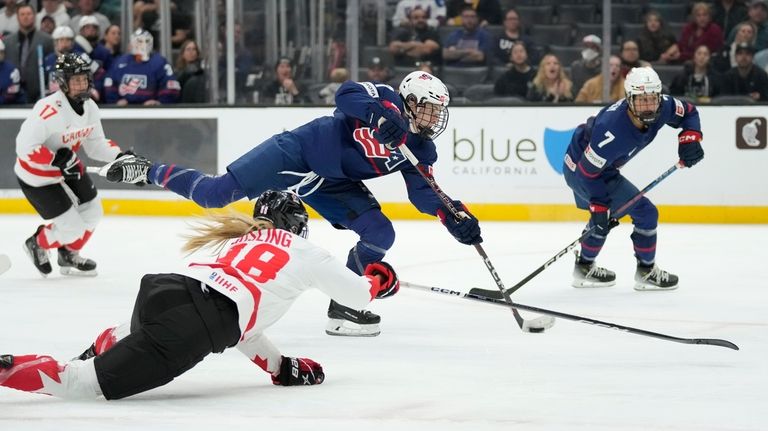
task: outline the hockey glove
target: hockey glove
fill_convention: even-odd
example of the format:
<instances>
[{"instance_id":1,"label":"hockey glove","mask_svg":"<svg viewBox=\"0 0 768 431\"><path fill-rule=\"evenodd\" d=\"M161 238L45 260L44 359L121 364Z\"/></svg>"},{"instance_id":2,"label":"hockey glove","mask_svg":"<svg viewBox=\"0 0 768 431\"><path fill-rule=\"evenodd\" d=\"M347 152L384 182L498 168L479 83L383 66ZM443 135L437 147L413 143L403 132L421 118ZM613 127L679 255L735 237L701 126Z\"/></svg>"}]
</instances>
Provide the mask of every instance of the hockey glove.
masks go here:
<instances>
[{"instance_id":1,"label":"hockey glove","mask_svg":"<svg viewBox=\"0 0 768 431\"><path fill-rule=\"evenodd\" d=\"M51 165L59 168L65 180L79 180L84 174L85 169L83 163L71 149L66 147L58 149L52 162Z\"/></svg>"},{"instance_id":2,"label":"hockey glove","mask_svg":"<svg viewBox=\"0 0 768 431\"><path fill-rule=\"evenodd\" d=\"M117 160L124 156L128 156L141 157L136 155L132 150L133 149L130 149L123 152L118 153L118 154L115 159L116 160ZM143 187L147 184L149 184L145 181L140 181L133 183L135 186L139 187Z\"/></svg>"},{"instance_id":3,"label":"hockey glove","mask_svg":"<svg viewBox=\"0 0 768 431\"><path fill-rule=\"evenodd\" d=\"M437 214L443 224L457 241L466 245L474 245L482 242L481 231L478 219L471 214L461 201L453 201L453 204L458 211L459 219L457 220L450 212L447 208L441 208L437 210Z\"/></svg>"},{"instance_id":4,"label":"hockey glove","mask_svg":"<svg viewBox=\"0 0 768 431\"><path fill-rule=\"evenodd\" d=\"M374 122L372 125L374 128L373 137L380 143L384 145L391 150L405 143L408 129L408 124L397 107L388 101L384 101L386 106L373 102L372 107Z\"/></svg>"},{"instance_id":5,"label":"hockey glove","mask_svg":"<svg viewBox=\"0 0 768 431\"><path fill-rule=\"evenodd\" d=\"M374 262L367 265L364 271L364 275L379 278L380 283L379 284L380 288L376 296L377 299L387 298L397 293L400 287L398 278L392 266L386 262L381 261L379 262Z\"/></svg>"},{"instance_id":6,"label":"hockey glove","mask_svg":"<svg viewBox=\"0 0 768 431\"><path fill-rule=\"evenodd\" d=\"M299 385L313 385L323 383L325 377L321 365L312 360L305 358L297 358L281 356L281 363L278 376L272 375L272 381L274 385L290 386Z\"/></svg>"},{"instance_id":7,"label":"hockey glove","mask_svg":"<svg viewBox=\"0 0 768 431\"><path fill-rule=\"evenodd\" d=\"M701 143L702 136L701 132L693 130L683 130L678 136L679 147L678 148L678 153L680 160L684 166L689 168L693 166L703 159L704 153Z\"/></svg>"},{"instance_id":8,"label":"hockey glove","mask_svg":"<svg viewBox=\"0 0 768 431\"><path fill-rule=\"evenodd\" d=\"M590 215L590 225L596 227L596 232L602 235L606 235L610 230L618 224L618 222L610 217L610 207L597 203L591 203L589 207Z\"/></svg>"}]
</instances>

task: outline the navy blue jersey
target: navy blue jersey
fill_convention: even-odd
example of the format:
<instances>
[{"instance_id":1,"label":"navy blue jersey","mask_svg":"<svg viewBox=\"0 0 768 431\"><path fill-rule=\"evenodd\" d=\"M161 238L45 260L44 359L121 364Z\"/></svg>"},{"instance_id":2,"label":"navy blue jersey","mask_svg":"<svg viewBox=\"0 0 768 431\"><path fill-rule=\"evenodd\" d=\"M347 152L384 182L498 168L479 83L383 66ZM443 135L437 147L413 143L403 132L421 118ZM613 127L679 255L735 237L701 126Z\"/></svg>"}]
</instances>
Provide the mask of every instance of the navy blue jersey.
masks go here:
<instances>
[{"instance_id":1,"label":"navy blue jersey","mask_svg":"<svg viewBox=\"0 0 768 431\"><path fill-rule=\"evenodd\" d=\"M121 99L125 99L131 104L141 104L149 100L157 100L164 104L177 102L180 92L180 87L171 67L163 56L153 52L147 62L137 61L132 54L122 55L113 62L104 82L105 99L107 103L115 103Z\"/></svg>"},{"instance_id":2,"label":"navy blue jersey","mask_svg":"<svg viewBox=\"0 0 768 431\"><path fill-rule=\"evenodd\" d=\"M0 61L0 105L6 104L25 103L20 83L20 72L14 65L6 61Z\"/></svg>"},{"instance_id":3,"label":"navy blue jersey","mask_svg":"<svg viewBox=\"0 0 768 431\"><path fill-rule=\"evenodd\" d=\"M329 181L361 181L399 172L403 175L411 202L422 212L434 215L442 205L439 199L413 166L399 150L389 150L373 137L372 119L377 117L372 109L372 104L380 104L403 112L403 102L390 86L378 83L346 81L336 92L336 109L333 115L319 118L285 134L300 143L303 160L312 171ZM435 144L430 140L409 132L405 143L418 159L423 172L431 176L431 166L438 160ZM242 162L249 166L259 166L256 160Z\"/></svg>"},{"instance_id":4,"label":"navy blue jersey","mask_svg":"<svg viewBox=\"0 0 768 431\"><path fill-rule=\"evenodd\" d=\"M685 130L701 131L699 115L695 106L688 102L679 100L663 94L659 117L644 130L638 129L632 122L628 113L628 104L625 98L603 109L595 116L590 118L576 129L566 153L565 160L565 167L576 173L578 179L590 193L590 202L610 205L610 198L606 189L605 180L617 174L619 169L652 142L661 128L666 125Z\"/></svg>"}]
</instances>

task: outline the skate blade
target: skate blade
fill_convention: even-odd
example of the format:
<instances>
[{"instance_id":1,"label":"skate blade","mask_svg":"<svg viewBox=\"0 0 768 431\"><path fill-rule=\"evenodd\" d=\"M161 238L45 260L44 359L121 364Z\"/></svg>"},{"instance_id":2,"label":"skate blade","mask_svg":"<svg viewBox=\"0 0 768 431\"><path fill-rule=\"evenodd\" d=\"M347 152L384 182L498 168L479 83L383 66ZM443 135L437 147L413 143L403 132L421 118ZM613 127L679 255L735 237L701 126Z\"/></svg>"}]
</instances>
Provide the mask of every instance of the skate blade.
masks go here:
<instances>
[{"instance_id":1,"label":"skate blade","mask_svg":"<svg viewBox=\"0 0 768 431\"><path fill-rule=\"evenodd\" d=\"M659 286L640 283L636 283L633 290L640 291L671 291L677 289L678 285L667 287L661 287Z\"/></svg>"},{"instance_id":2,"label":"skate blade","mask_svg":"<svg viewBox=\"0 0 768 431\"><path fill-rule=\"evenodd\" d=\"M575 288L597 288L610 287L615 285L616 283L615 281L607 282L595 282L583 280L579 281L580 280L574 280L571 285Z\"/></svg>"},{"instance_id":3,"label":"skate blade","mask_svg":"<svg viewBox=\"0 0 768 431\"><path fill-rule=\"evenodd\" d=\"M329 335L334 336L363 337L374 337L380 335L380 329L379 324L360 325L343 319L329 319L325 332Z\"/></svg>"},{"instance_id":4,"label":"skate blade","mask_svg":"<svg viewBox=\"0 0 768 431\"><path fill-rule=\"evenodd\" d=\"M81 271L77 269L70 267L60 267L60 274L65 276L88 277L94 277L98 275L97 270L85 271Z\"/></svg>"}]
</instances>

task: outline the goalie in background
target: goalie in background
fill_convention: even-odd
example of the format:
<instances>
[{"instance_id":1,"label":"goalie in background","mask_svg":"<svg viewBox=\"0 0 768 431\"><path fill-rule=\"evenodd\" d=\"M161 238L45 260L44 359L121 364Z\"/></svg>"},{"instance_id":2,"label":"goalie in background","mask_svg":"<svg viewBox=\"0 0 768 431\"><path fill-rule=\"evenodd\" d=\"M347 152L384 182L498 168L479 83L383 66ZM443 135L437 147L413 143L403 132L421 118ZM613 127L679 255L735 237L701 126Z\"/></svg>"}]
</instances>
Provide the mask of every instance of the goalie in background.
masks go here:
<instances>
[{"instance_id":1,"label":"goalie in background","mask_svg":"<svg viewBox=\"0 0 768 431\"><path fill-rule=\"evenodd\" d=\"M96 275L96 263L78 254L88 241L103 214L101 202L94 185L77 153L81 146L90 158L106 162L112 161L122 154L118 145L105 137L98 106L90 97L93 84L90 59L75 53L66 53L57 59L54 75L59 90L37 102L23 123L16 138L16 160L14 171L23 193L32 206L49 223L40 225L32 236L26 240L24 247L38 270L44 277L52 272L48 250L58 249L58 263L61 273L67 275Z\"/></svg>"},{"instance_id":2,"label":"goalie in background","mask_svg":"<svg viewBox=\"0 0 768 431\"><path fill-rule=\"evenodd\" d=\"M391 222L383 213L380 204L362 181L397 173L401 174L411 202L420 212L438 217L457 242L476 245L482 241L479 222L459 200L453 203L466 217L456 220L418 170L430 177L437 155L434 139L447 127L449 94L443 82L429 73L414 70L404 78L397 94L391 86L374 81L363 82L345 81L334 96L337 108L332 115L315 119L293 130L279 133L254 147L229 165L225 174L215 177L171 163L154 163L142 157L133 156L118 160L103 168L108 181L130 183L151 183L170 190L207 208L221 207L245 197L254 198L267 189L296 191L303 200L336 228L352 230L360 237L348 254L347 267L360 275L368 264L381 261L394 243L395 232ZM354 310L331 301L325 333L343 336L377 336L380 332L380 316L366 310ZM418 168L413 166L398 147L405 143L418 160Z\"/></svg>"},{"instance_id":3,"label":"goalie in background","mask_svg":"<svg viewBox=\"0 0 768 431\"><path fill-rule=\"evenodd\" d=\"M43 355L0 355L0 386L66 398L95 398L102 394L107 400L124 398L164 385L194 366L212 352L219 353L234 346L270 375L273 384L285 386L321 384L325 378L323 368L312 359L283 356L263 331L279 320L304 291L316 287L338 302L354 308L361 308L375 298L389 297L399 291L399 282L393 268L385 262L369 263L362 276L355 274L329 253L306 240L308 214L296 194L269 190L261 194L256 201L252 217L236 213L213 215L199 223L182 249L190 253L206 248L218 251L217 255L193 260L181 274L147 274L142 279L130 322L104 330L92 345L77 358L64 363Z\"/></svg>"}]
</instances>

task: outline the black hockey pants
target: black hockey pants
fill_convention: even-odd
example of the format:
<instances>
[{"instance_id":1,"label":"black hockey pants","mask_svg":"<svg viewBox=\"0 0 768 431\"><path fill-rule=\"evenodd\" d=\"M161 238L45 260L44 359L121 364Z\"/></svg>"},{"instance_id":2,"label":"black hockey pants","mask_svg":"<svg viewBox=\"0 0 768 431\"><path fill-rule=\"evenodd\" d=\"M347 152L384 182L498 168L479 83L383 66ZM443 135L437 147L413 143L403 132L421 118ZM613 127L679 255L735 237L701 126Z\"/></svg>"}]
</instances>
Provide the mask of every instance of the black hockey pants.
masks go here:
<instances>
[{"instance_id":1,"label":"black hockey pants","mask_svg":"<svg viewBox=\"0 0 768 431\"><path fill-rule=\"evenodd\" d=\"M142 278L131 321L131 333L105 352L95 358L94 363L99 384L105 399L120 399L164 385L191 368L212 352L220 353L228 347L234 346L239 340L238 312L234 302L212 289L204 293L199 281L177 274L147 274Z\"/></svg>"}]
</instances>

